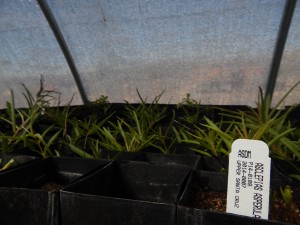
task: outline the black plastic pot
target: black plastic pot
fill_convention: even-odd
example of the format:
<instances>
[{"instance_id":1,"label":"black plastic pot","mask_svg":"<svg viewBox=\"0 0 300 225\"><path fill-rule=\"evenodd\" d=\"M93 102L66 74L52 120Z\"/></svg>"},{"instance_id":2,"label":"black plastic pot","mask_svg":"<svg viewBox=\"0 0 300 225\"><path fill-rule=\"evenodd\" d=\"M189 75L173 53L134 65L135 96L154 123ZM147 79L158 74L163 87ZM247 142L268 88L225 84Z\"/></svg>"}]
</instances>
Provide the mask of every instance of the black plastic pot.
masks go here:
<instances>
[{"instance_id":1,"label":"black plastic pot","mask_svg":"<svg viewBox=\"0 0 300 225\"><path fill-rule=\"evenodd\" d=\"M143 153L139 152L131 152L119 151L115 150L101 149L100 152L100 158L110 160L130 160L134 159L138 157Z\"/></svg>"},{"instance_id":2,"label":"black plastic pot","mask_svg":"<svg viewBox=\"0 0 300 225\"><path fill-rule=\"evenodd\" d=\"M196 170L201 170L206 171L227 173L228 169L229 158L227 157L223 157L219 159L220 158L212 157L202 156L200 161L199 162L197 167ZM293 179L289 178L280 168L279 170L277 162L272 159L271 164L271 179L281 179L284 181L290 181ZM291 165L285 162L287 161L282 161L283 165L285 165L289 166Z\"/></svg>"},{"instance_id":3,"label":"black plastic pot","mask_svg":"<svg viewBox=\"0 0 300 225\"><path fill-rule=\"evenodd\" d=\"M176 154L189 155L199 155L197 154L196 153L196 152L192 150L192 146L188 144L177 144L175 145L174 145L171 151L172 154Z\"/></svg>"},{"instance_id":4,"label":"black plastic pot","mask_svg":"<svg viewBox=\"0 0 300 225\"><path fill-rule=\"evenodd\" d=\"M115 162L85 178L65 188L61 192L62 220L62 225L77 225L81 224L90 225L94 224L101 225L106 225L110 224L117 225L134 225L174 225L176 218L176 201L177 201L190 169L185 166L167 166L155 165L138 162L126 161L120 162Z\"/></svg>"},{"instance_id":5,"label":"black plastic pot","mask_svg":"<svg viewBox=\"0 0 300 225\"><path fill-rule=\"evenodd\" d=\"M2 168L8 163L12 160L14 161L12 163L7 169L0 171L0 173L6 171L11 170L9 169L14 169L20 166L23 166L29 163L35 162L35 161L40 159L38 158L33 156L23 155L5 154L1 154L0 157L0 169Z\"/></svg>"},{"instance_id":6,"label":"black plastic pot","mask_svg":"<svg viewBox=\"0 0 300 225\"><path fill-rule=\"evenodd\" d=\"M218 158L214 157L202 156L201 161L198 168L197 168L198 170L211 171L217 172L226 171L228 170L228 162L229 158L228 157L224 157Z\"/></svg>"},{"instance_id":7,"label":"black plastic pot","mask_svg":"<svg viewBox=\"0 0 300 225\"><path fill-rule=\"evenodd\" d=\"M77 158L61 158L51 157L22 167L5 172L0 174L0 217L1 225L29 225L60 225L60 220L59 190L63 187L67 185L94 170L108 164L111 161L105 160L100 160Z\"/></svg>"},{"instance_id":8,"label":"black plastic pot","mask_svg":"<svg viewBox=\"0 0 300 225\"><path fill-rule=\"evenodd\" d=\"M288 225L285 223L280 223L272 221L253 218L251 218L244 216L238 216L233 214L208 211L198 210L197 209L185 208L180 207L181 215L178 216L178 225L183 225L187 224L192 225L243 225ZM181 216L184 215L184 217Z\"/></svg>"},{"instance_id":9,"label":"black plastic pot","mask_svg":"<svg viewBox=\"0 0 300 225\"><path fill-rule=\"evenodd\" d=\"M227 188L227 174L212 172L202 171L198 170L194 170L191 174L188 181L184 191L178 202L177 209L177 224L180 225L213 225L217 224L228 225L249 225L255 224L264 225L273 224L282 225L287 223L283 223L269 220L258 219L250 217L236 215L231 213L210 211L205 209L200 209L195 206L195 198L197 194L198 188L206 188L218 192L226 192ZM272 179L271 182L271 189L276 189L287 184L291 185L290 181L284 181L276 179Z\"/></svg>"},{"instance_id":10,"label":"black plastic pot","mask_svg":"<svg viewBox=\"0 0 300 225\"><path fill-rule=\"evenodd\" d=\"M152 164L165 165L171 165L176 166L178 165L187 166L193 169L197 168L201 158L199 155L190 155L172 154L152 153L145 152L132 159L134 161L138 161L147 162Z\"/></svg>"},{"instance_id":11,"label":"black plastic pot","mask_svg":"<svg viewBox=\"0 0 300 225\"><path fill-rule=\"evenodd\" d=\"M271 161L273 162L276 169L282 174L284 174L285 177L289 177L290 179L290 175L299 175L300 167L300 161L293 161L283 160L275 159Z\"/></svg>"}]
</instances>

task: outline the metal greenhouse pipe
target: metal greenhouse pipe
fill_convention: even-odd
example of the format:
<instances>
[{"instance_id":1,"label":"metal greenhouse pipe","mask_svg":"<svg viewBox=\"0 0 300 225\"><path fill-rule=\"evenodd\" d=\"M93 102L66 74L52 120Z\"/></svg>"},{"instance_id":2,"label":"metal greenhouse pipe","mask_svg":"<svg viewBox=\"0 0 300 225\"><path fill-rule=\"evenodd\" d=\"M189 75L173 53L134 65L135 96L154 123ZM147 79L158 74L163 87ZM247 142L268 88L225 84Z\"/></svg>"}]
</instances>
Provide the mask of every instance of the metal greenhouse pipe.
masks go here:
<instances>
[{"instance_id":1,"label":"metal greenhouse pipe","mask_svg":"<svg viewBox=\"0 0 300 225\"><path fill-rule=\"evenodd\" d=\"M276 81L278 74L282 57L289 30L297 0L286 0L286 2L281 22L280 29L278 33L277 40L273 56L271 67L270 69L268 81L265 94L265 99L268 95L272 98L276 83Z\"/></svg>"},{"instance_id":2,"label":"metal greenhouse pipe","mask_svg":"<svg viewBox=\"0 0 300 225\"><path fill-rule=\"evenodd\" d=\"M75 81L81 97L84 104L88 104L88 99L84 88L78 71L74 61L67 44L61 31L53 15L49 6L46 1L47 0L37 0L41 9L51 28L62 51L70 69L72 74Z\"/></svg>"}]
</instances>

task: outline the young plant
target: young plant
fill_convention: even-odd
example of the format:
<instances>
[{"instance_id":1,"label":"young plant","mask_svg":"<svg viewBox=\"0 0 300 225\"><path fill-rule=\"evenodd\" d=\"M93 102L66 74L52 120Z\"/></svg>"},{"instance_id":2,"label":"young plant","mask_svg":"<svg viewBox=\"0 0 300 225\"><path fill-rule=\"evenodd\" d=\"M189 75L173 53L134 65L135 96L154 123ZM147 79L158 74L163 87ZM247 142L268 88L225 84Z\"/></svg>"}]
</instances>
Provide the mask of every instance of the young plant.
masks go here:
<instances>
[{"instance_id":1,"label":"young plant","mask_svg":"<svg viewBox=\"0 0 300 225\"><path fill-rule=\"evenodd\" d=\"M98 142L99 144L98 138L99 140L100 129L106 124L109 119L114 114L111 114L106 117L102 118L94 113L88 117L81 120L75 118L69 121L70 127L66 135L67 142L67 146L69 146L70 150L76 154L82 157L93 158L99 158L99 147Z\"/></svg>"},{"instance_id":2,"label":"young plant","mask_svg":"<svg viewBox=\"0 0 300 225\"><path fill-rule=\"evenodd\" d=\"M231 144L236 139L236 135L231 125L225 128L223 122L215 123L209 119L205 117L204 119L207 123L201 123L201 127L196 125L194 130L180 129L177 133L177 138L181 143L185 143L190 144L193 146L191 149L198 153L203 155L216 157L219 158L223 156L228 156L231 150Z\"/></svg>"},{"instance_id":3,"label":"young plant","mask_svg":"<svg viewBox=\"0 0 300 225\"><path fill-rule=\"evenodd\" d=\"M49 139L48 137L47 139L47 135L51 130L54 126L49 126L42 134L36 133L33 131L29 130L26 136L27 136L24 142L25 147L29 147L30 150L39 154L44 158L48 157L49 156L58 156L61 154L55 149L54 144L61 132L61 130L58 130L55 134L51 134Z\"/></svg>"},{"instance_id":4,"label":"young plant","mask_svg":"<svg viewBox=\"0 0 300 225\"><path fill-rule=\"evenodd\" d=\"M125 117L122 119L133 126L137 126L138 125L140 130L144 135L151 134L157 127L161 125L162 120L167 117L167 110L168 110L167 106L163 106L158 103L160 99L163 94L163 92L154 98L154 99L151 103L147 104L147 99L143 99L140 94L138 90L137 91L140 101L141 102L137 105L133 105L128 103L126 104L124 113L123 113Z\"/></svg>"},{"instance_id":5,"label":"young plant","mask_svg":"<svg viewBox=\"0 0 300 225\"><path fill-rule=\"evenodd\" d=\"M11 90L11 102L7 102L7 107L6 111L8 115L7 117L2 116L0 119L11 127L10 131L5 134L2 134L0 138L1 144L1 152L9 152L15 150L20 145L30 150L39 154L43 157L45 157L58 154L58 151L52 150L53 144L61 131L59 129L53 136L52 134L50 138L46 137L48 133L52 127L48 128L41 134L36 131L35 127L45 110L45 108L49 107L51 101L54 100L56 92L47 90L44 89L43 80L41 77L40 84L40 88L35 97L31 93L27 87L23 83L22 85L25 90L23 94L27 102L27 108L23 109L16 109L14 101L14 94Z\"/></svg>"},{"instance_id":6,"label":"young plant","mask_svg":"<svg viewBox=\"0 0 300 225\"><path fill-rule=\"evenodd\" d=\"M167 107L159 105L159 101L163 93L155 97L153 101L149 104L147 103L147 99L143 99L137 89L137 92L141 102L137 105L134 105L127 103L125 107L125 111L123 113L124 117L122 118L118 117L116 123L111 122L109 126L100 128L98 133L99 141L100 145L105 148L110 150L114 150L122 152L137 152L149 147L154 147L158 148L163 151L167 151L164 148L156 143L160 137L161 142L166 140L163 133L159 125L161 125L160 123L167 115Z\"/></svg>"},{"instance_id":7,"label":"young plant","mask_svg":"<svg viewBox=\"0 0 300 225\"><path fill-rule=\"evenodd\" d=\"M161 151L162 153L167 154L172 153L172 149L173 150L175 145L178 144L178 140L175 135L176 133L176 129L173 125L175 118L175 111L173 111L172 119L169 124L165 129L160 126L158 126L154 132L154 133L157 137L157 142L152 143L152 146L157 149Z\"/></svg>"},{"instance_id":8,"label":"young plant","mask_svg":"<svg viewBox=\"0 0 300 225\"><path fill-rule=\"evenodd\" d=\"M71 104L73 100L73 96L71 99L65 106L61 107L61 103L60 94L58 94L57 103L57 105L53 107L47 107L47 111L46 108L43 112L43 116L41 119L41 121L46 123L53 124L57 127L58 127L64 130L63 134L64 133L65 135L69 126L70 118L72 115L74 111L74 110L71 109Z\"/></svg>"},{"instance_id":9,"label":"young plant","mask_svg":"<svg viewBox=\"0 0 300 225\"><path fill-rule=\"evenodd\" d=\"M250 107L245 111L240 111L224 110L223 116L229 118L227 123L233 124L236 130L239 135L238 138L244 138L262 140L266 142L270 149L270 155L273 157L287 160L300 159L300 143L289 138L289 135L292 135L295 130L295 128L291 126L287 119L289 115L297 106L297 105L290 107L286 110L279 109L281 105L288 95L299 85L300 81L299 81L279 100L275 107L271 108L271 100L270 96L264 97L262 89L259 87L259 92L257 106L256 110Z\"/></svg>"},{"instance_id":10,"label":"young plant","mask_svg":"<svg viewBox=\"0 0 300 225\"><path fill-rule=\"evenodd\" d=\"M293 192L290 186L285 186L285 187L283 190L280 186L280 190L281 196L283 200L285 205L287 206L291 206L293 203Z\"/></svg>"},{"instance_id":11,"label":"young plant","mask_svg":"<svg viewBox=\"0 0 300 225\"><path fill-rule=\"evenodd\" d=\"M111 104L108 99L108 96L101 95L97 100L90 102L89 101L88 108L91 108L97 110L97 113L101 112L100 115L101 116L106 116L112 113L111 111L110 113L111 105Z\"/></svg>"},{"instance_id":12,"label":"young plant","mask_svg":"<svg viewBox=\"0 0 300 225\"><path fill-rule=\"evenodd\" d=\"M284 188L280 187L279 191L275 190L271 191L270 196L270 214L269 212L270 217L269 219L283 222L291 224L299 224L300 218L300 212L296 199L294 199L293 192L294 192L293 188L289 186L285 186Z\"/></svg>"},{"instance_id":13,"label":"young plant","mask_svg":"<svg viewBox=\"0 0 300 225\"><path fill-rule=\"evenodd\" d=\"M177 104L177 108L179 111L179 115L175 121L177 124L186 126L190 128L194 128L194 125L198 125L204 122L204 116L211 119L214 117L213 108L209 106L205 106L201 105L201 102L190 97L192 96L188 93L185 98L183 98L181 102Z\"/></svg>"},{"instance_id":14,"label":"young plant","mask_svg":"<svg viewBox=\"0 0 300 225\"><path fill-rule=\"evenodd\" d=\"M138 152L146 148L151 146L153 142L157 141L157 136L154 134L150 134L149 132L145 132L145 129L141 127L141 124L137 115L134 111L133 116L135 124L133 126L123 120L119 118L116 124L111 123L112 128L104 127L99 129L101 135L99 135L100 141L99 139L100 145L109 150L112 150L128 152Z\"/></svg>"},{"instance_id":15,"label":"young plant","mask_svg":"<svg viewBox=\"0 0 300 225\"><path fill-rule=\"evenodd\" d=\"M157 136L152 132L160 117L157 113L154 112L152 107L148 106L144 100L143 100L141 104L137 107L127 104L125 110L125 118L118 118L116 122L112 122L106 123L112 114L97 122L98 115L94 114L87 121L86 117L82 120L74 120L72 123L72 133L68 137L70 150L77 154L84 157L102 157L101 153L103 149L121 152L137 152L150 146L155 140ZM155 105L159 99L158 97L153 103Z\"/></svg>"},{"instance_id":16,"label":"young plant","mask_svg":"<svg viewBox=\"0 0 300 225\"><path fill-rule=\"evenodd\" d=\"M182 116L178 118L178 123L182 123L186 125L187 126L192 126L195 124L200 124L198 123L202 122L203 116L204 111L205 111L200 102L201 101L198 102L194 99L191 98L190 94L186 94L186 97L182 99L182 100L177 106L178 109L182 110Z\"/></svg>"}]
</instances>

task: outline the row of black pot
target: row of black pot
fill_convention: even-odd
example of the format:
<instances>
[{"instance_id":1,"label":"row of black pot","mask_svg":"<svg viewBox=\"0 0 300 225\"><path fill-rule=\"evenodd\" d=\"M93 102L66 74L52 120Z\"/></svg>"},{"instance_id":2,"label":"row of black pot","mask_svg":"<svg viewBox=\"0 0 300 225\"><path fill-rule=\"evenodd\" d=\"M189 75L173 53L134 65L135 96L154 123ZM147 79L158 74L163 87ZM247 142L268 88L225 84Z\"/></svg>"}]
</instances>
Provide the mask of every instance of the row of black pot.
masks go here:
<instances>
[{"instance_id":1,"label":"row of black pot","mask_svg":"<svg viewBox=\"0 0 300 225\"><path fill-rule=\"evenodd\" d=\"M0 224L27 225L44 224L55 225L84 224L88 225L97 224L103 224L158 225L234 224L283 224L268 220L262 220L226 213L220 213L197 209L191 203L192 191L195 181L201 186L218 191L226 191L227 185L227 173L203 171L204 160L201 156L191 155L165 155L153 153L136 154L131 160L120 160L114 161L93 159L53 157L28 163L7 171L0 173ZM272 179L272 185L276 184L277 179ZM278 181L283 182L283 177ZM271 175L275 177L282 175Z\"/></svg>"},{"instance_id":2,"label":"row of black pot","mask_svg":"<svg viewBox=\"0 0 300 225\"><path fill-rule=\"evenodd\" d=\"M223 158L219 158L203 156L195 154L195 152L187 148L181 149L173 154L164 154L152 152L138 152L134 153L128 152L109 151L105 150L102 153L102 159L121 160L140 161L157 164L168 165L185 165L191 167L196 170L201 170L219 172L228 170L228 157ZM275 179L288 179L289 175L298 172L295 168L295 166L300 168L300 162L290 162L282 160L276 160L272 159L272 164L271 177ZM2 154L0 157L0 168L3 168L7 163L13 159L13 163L5 170L7 170L29 163L33 162L39 159L38 156L25 155L11 154Z\"/></svg>"}]
</instances>

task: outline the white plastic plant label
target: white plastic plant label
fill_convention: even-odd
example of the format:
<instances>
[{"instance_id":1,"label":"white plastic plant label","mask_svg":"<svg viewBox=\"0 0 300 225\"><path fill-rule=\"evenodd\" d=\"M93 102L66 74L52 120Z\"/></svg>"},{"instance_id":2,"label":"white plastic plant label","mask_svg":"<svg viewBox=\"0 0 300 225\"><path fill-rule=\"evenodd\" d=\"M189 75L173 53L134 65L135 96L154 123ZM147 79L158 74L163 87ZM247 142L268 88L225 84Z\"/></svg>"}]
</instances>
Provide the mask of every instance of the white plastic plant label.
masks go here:
<instances>
[{"instance_id":1,"label":"white plastic plant label","mask_svg":"<svg viewBox=\"0 0 300 225\"><path fill-rule=\"evenodd\" d=\"M227 194L227 203L226 212L231 213L264 219L268 219L269 205L270 168L272 160L269 157L269 149L266 143L258 140L238 139L232 143L232 150L229 157L228 185Z\"/></svg>"}]
</instances>

